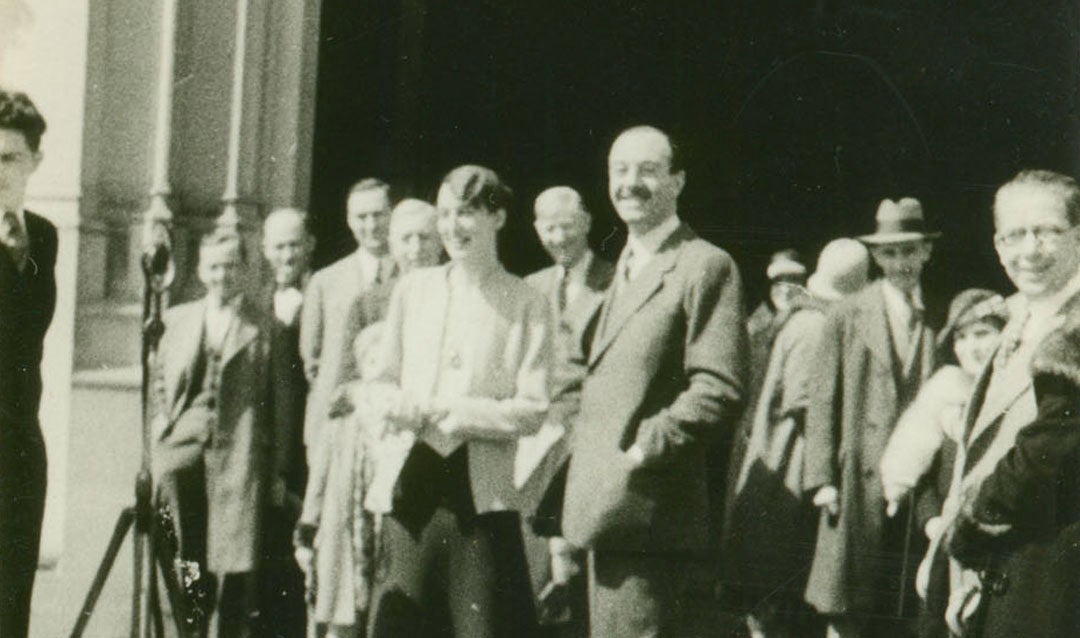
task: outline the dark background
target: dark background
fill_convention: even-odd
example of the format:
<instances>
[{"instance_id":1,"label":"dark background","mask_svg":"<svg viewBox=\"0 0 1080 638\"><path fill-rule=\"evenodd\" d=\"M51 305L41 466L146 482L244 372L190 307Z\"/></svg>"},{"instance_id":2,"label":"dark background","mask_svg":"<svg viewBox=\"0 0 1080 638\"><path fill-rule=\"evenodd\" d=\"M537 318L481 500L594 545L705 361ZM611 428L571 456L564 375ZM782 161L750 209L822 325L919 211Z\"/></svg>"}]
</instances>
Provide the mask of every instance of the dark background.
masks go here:
<instances>
[{"instance_id":1,"label":"dark background","mask_svg":"<svg viewBox=\"0 0 1080 638\"><path fill-rule=\"evenodd\" d=\"M353 249L342 217L347 186L362 176L377 175L393 183L399 196L432 198L442 175L457 164L480 163L493 167L516 189L517 203L500 248L510 270L523 274L548 263L531 229L531 201L544 187L564 183L581 190L594 215L593 244L614 259L625 237L606 196L606 153L615 134L629 124L650 123L670 131L685 153L688 179L679 212L700 234L731 252L742 268L752 300L764 293L764 266L771 251L793 245L811 259L829 238L871 232L876 205L882 197L918 196L931 224L945 233L927 273L927 288L943 297L971 284L1010 290L992 250L990 207L995 187L1023 168L1048 168L1076 175L1080 162L1080 123L1077 86L1080 72L1080 2L1006 0L837 2L614 0L487 0L427 1L327 0L323 2L311 206L321 266Z\"/></svg>"}]
</instances>

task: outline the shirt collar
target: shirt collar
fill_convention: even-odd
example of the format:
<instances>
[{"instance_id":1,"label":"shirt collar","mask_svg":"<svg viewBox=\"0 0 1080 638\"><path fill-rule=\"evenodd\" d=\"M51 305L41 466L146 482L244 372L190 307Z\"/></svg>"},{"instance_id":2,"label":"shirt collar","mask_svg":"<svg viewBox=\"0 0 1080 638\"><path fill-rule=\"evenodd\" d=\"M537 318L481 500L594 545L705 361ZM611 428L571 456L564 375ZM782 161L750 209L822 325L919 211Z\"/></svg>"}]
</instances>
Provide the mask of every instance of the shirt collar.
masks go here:
<instances>
[{"instance_id":1,"label":"shirt collar","mask_svg":"<svg viewBox=\"0 0 1080 638\"><path fill-rule=\"evenodd\" d=\"M893 307L897 307L905 311L912 307L920 310L924 309L922 294L921 289L921 285L918 285L911 291L910 296L899 289L887 279L882 279L882 288L886 301Z\"/></svg>"},{"instance_id":2,"label":"shirt collar","mask_svg":"<svg viewBox=\"0 0 1080 638\"><path fill-rule=\"evenodd\" d=\"M216 316L227 315L231 316L238 314L242 300L243 294L239 293L220 308L214 308L211 304L207 303L207 316L212 315Z\"/></svg>"},{"instance_id":3,"label":"shirt collar","mask_svg":"<svg viewBox=\"0 0 1080 638\"><path fill-rule=\"evenodd\" d=\"M27 233L26 218L26 213L25 208L20 207L14 211L19 222L21 229L24 233Z\"/></svg>"},{"instance_id":4,"label":"shirt collar","mask_svg":"<svg viewBox=\"0 0 1080 638\"><path fill-rule=\"evenodd\" d=\"M587 274L593 260L593 252L587 248L580 258L574 264L567 268L560 265L560 274L564 273L570 282L577 283L583 283L587 277Z\"/></svg>"},{"instance_id":5,"label":"shirt collar","mask_svg":"<svg viewBox=\"0 0 1080 638\"><path fill-rule=\"evenodd\" d=\"M287 286L280 286L276 280L272 282L275 294L285 291L293 289L303 292L305 289L310 278L311 274L310 270L303 272L295 284Z\"/></svg>"},{"instance_id":6,"label":"shirt collar","mask_svg":"<svg viewBox=\"0 0 1080 638\"><path fill-rule=\"evenodd\" d=\"M1044 319L1057 314L1069 299L1080 291L1080 269L1062 288L1062 289L1047 298L1036 300L1023 299L1024 308L1033 318Z\"/></svg>"},{"instance_id":7,"label":"shirt collar","mask_svg":"<svg viewBox=\"0 0 1080 638\"><path fill-rule=\"evenodd\" d=\"M663 243L681 226L681 221L676 213L645 233L640 235L635 235L631 233L628 237L627 243L633 253L638 255L651 257L658 253Z\"/></svg>"}]
</instances>

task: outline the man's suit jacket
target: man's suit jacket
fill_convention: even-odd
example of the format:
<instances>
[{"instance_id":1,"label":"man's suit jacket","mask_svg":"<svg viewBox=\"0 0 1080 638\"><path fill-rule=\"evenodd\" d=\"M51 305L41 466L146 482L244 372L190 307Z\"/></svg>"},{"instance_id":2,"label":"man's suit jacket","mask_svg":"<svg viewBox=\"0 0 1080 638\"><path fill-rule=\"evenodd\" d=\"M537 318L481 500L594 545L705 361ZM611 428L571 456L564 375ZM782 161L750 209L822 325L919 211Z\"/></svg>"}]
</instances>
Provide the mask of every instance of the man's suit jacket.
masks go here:
<instances>
[{"instance_id":1,"label":"man's suit jacket","mask_svg":"<svg viewBox=\"0 0 1080 638\"><path fill-rule=\"evenodd\" d=\"M273 476L283 479L289 492L302 499L306 477L306 465L303 440L304 423L308 384L299 348L300 314L290 326L277 319L274 310L275 285L269 285L263 289L259 298L261 316L265 323L263 330L267 338L269 372L267 376L270 405L269 417L272 425L272 441L273 451L270 468Z\"/></svg>"},{"instance_id":2,"label":"man's suit jacket","mask_svg":"<svg viewBox=\"0 0 1080 638\"><path fill-rule=\"evenodd\" d=\"M553 357L551 314L545 299L522 280L501 269L482 282L483 303L470 307L469 341L458 345L465 382L463 395L441 397L447 402L449 417L467 426L469 473L473 502L478 513L517 508L518 499L513 487L513 467L517 437L535 432L544 420L549 405L551 368ZM418 401L434 396L442 357L445 321L449 300L448 274L453 264L416 270L403 277L394 289L386 319L377 382L392 384ZM437 478L421 477L421 483Z\"/></svg>"},{"instance_id":3,"label":"man's suit jacket","mask_svg":"<svg viewBox=\"0 0 1080 638\"><path fill-rule=\"evenodd\" d=\"M330 400L339 385L355 377L355 364L352 347L355 338L364 326L359 301L370 287L365 284L363 264L357 251L313 274L307 286L301 319L300 349L310 387L306 410L304 442L310 448L326 417ZM397 274L391 273L382 283L386 283Z\"/></svg>"},{"instance_id":4,"label":"man's suit jacket","mask_svg":"<svg viewBox=\"0 0 1080 638\"><path fill-rule=\"evenodd\" d=\"M554 390L552 406L547 420L538 434L519 439L515 468L515 483L519 490L522 511L526 513L523 519L523 541L534 597L538 597L551 580L550 555L547 537L558 536L569 455L568 439L576 421L581 387L585 374L583 346L595 324L606 291L614 275L614 265L593 255L585 275L584 288L572 302L567 304L560 317L558 310L559 266L553 265L527 276L525 280L547 298L556 318ZM584 604L581 609L567 610L570 620L584 625ZM578 598L584 597L584 582L576 582Z\"/></svg>"},{"instance_id":5,"label":"man's suit jacket","mask_svg":"<svg viewBox=\"0 0 1080 638\"><path fill-rule=\"evenodd\" d=\"M807 600L823 613L834 614L873 610L880 605L879 568L868 558L880 554L884 544L885 502L877 467L899 416L921 383L934 372L934 332L923 323L917 352L913 355L919 364L917 377L902 381L899 376L900 362L895 352L886 313L883 284L879 281L833 306L827 316L815 358L818 372L813 381L806 420L806 448L804 484L809 493L824 485L836 486L840 492L839 516L834 520L823 512L807 589Z\"/></svg>"},{"instance_id":6,"label":"man's suit jacket","mask_svg":"<svg viewBox=\"0 0 1080 638\"><path fill-rule=\"evenodd\" d=\"M590 336L607 290L614 275L614 265L594 255L586 273L585 285L579 296L566 306L560 316L557 310L558 303L559 267L552 265L525 277L525 281L543 294L548 301L556 318L554 346L553 401L547 420L553 427L562 426L571 428L576 420L581 386L586 374L583 354L583 342ZM526 437L519 441L518 460L524 466L515 468L516 481L521 487L523 508L529 512L537 506L555 474L566 461L569 453L566 434L557 439L539 434L534 437Z\"/></svg>"},{"instance_id":7,"label":"man's suit jacket","mask_svg":"<svg viewBox=\"0 0 1080 638\"><path fill-rule=\"evenodd\" d=\"M706 549L713 535L709 483L710 442L721 438L723 428L731 428L742 395L747 342L738 269L727 253L699 238L684 224L664 241L656 255L632 282L613 282L605 299L587 361L588 375L583 385L578 421L572 440L563 519L563 534L575 546L597 549L667 551ZM636 467L625 452L635 443L644 451L645 462Z\"/></svg>"},{"instance_id":8,"label":"man's suit jacket","mask_svg":"<svg viewBox=\"0 0 1080 638\"><path fill-rule=\"evenodd\" d=\"M201 458L206 470L207 568L214 572L242 572L254 569L257 557L260 516L272 431L268 417L267 340L263 330L266 320L259 315L257 306L244 300L223 344L216 420L209 424L200 419L185 418L186 409L203 388L195 387L197 362L202 348L207 300L202 299L173 307L165 315L165 332L160 343L154 390L159 403L153 431L154 441L153 459L155 477L187 467ZM178 517L193 515L187 512L177 512Z\"/></svg>"},{"instance_id":9,"label":"man's suit jacket","mask_svg":"<svg viewBox=\"0 0 1080 638\"><path fill-rule=\"evenodd\" d=\"M55 266L58 248L58 235L55 227L45 218L28 211L24 214L29 246L29 259L21 274L5 247L0 246L0 389L0 429L8 427L9 420L16 419L21 423L36 425L42 386L40 366L42 358L44 338L53 317L56 301Z\"/></svg>"}]
</instances>

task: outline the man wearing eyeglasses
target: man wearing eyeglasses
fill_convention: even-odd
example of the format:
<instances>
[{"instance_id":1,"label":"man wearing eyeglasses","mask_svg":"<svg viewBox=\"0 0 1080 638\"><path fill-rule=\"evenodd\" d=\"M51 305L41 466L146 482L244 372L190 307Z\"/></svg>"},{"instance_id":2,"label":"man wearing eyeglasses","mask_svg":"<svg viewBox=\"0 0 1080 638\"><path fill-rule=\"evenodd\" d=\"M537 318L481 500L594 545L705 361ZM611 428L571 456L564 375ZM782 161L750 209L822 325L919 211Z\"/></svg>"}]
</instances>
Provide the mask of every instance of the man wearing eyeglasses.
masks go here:
<instances>
[{"instance_id":1,"label":"man wearing eyeglasses","mask_svg":"<svg viewBox=\"0 0 1080 638\"><path fill-rule=\"evenodd\" d=\"M966 416L963 443L956 464L958 471L941 514L953 525L945 537L951 559L946 569L943 552L937 552L928 599L930 609L942 616L954 633L986 637L1023 635L1055 637L1080 636L1080 493L1080 323L1080 186L1073 178L1048 171L1023 171L998 190L994 203L995 245L1001 263L1018 292L997 353L978 381Z\"/></svg>"},{"instance_id":2,"label":"man wearing eyeglasses","mask_svg":"<svg viewBox=\"0 0 1080 638\"><path fill-rule=\"evenodd\" d=\"M57 228L44 218L24 209L27 184L43 158L39 146L47 123L25 94L0 90L0 636L16 638L28 635L31 594L36 571L46 492L46 451L37 415L42 391L41 364L44 337L53 317L56 300L54 270L58 244Z\"/></svg>"}]
</instances>

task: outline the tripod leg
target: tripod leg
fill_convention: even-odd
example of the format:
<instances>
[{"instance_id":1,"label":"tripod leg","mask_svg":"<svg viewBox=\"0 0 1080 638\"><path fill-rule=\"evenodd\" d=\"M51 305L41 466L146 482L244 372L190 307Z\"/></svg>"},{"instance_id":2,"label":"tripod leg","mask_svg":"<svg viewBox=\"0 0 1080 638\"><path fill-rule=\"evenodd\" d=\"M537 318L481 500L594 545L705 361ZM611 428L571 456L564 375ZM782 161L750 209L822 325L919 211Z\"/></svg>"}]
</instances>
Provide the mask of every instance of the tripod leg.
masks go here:
<instances>
[{"instance_id":1,"label":"tripod leg","mask_svg":"<svg viewBox=\"0 0 1080 638\"><path fill-rule=\"evenodd\" d=\"M151 571L151 575L149 597L149 606L153 621L154 635L158 638L165 638L164 624L160 599L159 585L157 576L156 561L151 561L150 565Z\"/></svg>"},{"instance_id":2,"label":"tripod leg","mask_svg":"<svg viewBox=\"0 0 1080 638\"><path fill-rule=\"evenodd\" d=\"M164 583L169 603L179 636L184 638L197 636L200 624L199 611L195 602L190 599L177 577L173 562L174 557L159 544L157 554L155 558Z\"/></svg>"},{"instance_id":3,"label":"tripod leg","mask_svg":"<svg viewBox=\"0 0 1080 638\"><path fill-rule=\"evenodd\" d=\"M111 538L87 595L70 638L77 638L81 637L92 614L97 601L103 589L108 576L123 543L124 538L134 522L135 513L133 508L126 508L121 513L118 518Z\"/></svg>"}]
</instances>

